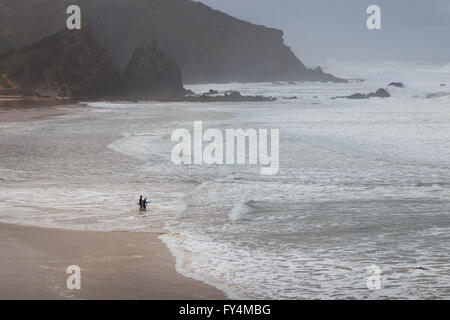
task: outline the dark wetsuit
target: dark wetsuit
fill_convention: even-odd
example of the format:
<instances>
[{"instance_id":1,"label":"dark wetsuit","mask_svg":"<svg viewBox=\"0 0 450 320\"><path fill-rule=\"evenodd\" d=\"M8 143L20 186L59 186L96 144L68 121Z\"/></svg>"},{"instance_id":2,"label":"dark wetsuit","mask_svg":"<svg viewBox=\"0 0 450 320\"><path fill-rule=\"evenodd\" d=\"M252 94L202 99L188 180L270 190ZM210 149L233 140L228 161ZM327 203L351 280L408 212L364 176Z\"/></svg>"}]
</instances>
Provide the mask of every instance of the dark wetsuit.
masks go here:
<instances>
[{"instance_id":1,"label":"dark wetsuit","mask_svg":"<svg viewBox=\"0 0 450 320\"><path fill-rule=\"evenodd\" d=\"M145 198L142 202L142 210L145 211L146 211L147 200Z\"/></svg>"},{"instance_id":2,"label":"dark wetsuit","mask_svg":"<svg viewBox=\"0 0 450 320\"><path fill-rule=\"evenodd\" d=\"M143 202L142 195L139 200L140 211L144 210L143 209Z\"/></svg>"}]
</instances>

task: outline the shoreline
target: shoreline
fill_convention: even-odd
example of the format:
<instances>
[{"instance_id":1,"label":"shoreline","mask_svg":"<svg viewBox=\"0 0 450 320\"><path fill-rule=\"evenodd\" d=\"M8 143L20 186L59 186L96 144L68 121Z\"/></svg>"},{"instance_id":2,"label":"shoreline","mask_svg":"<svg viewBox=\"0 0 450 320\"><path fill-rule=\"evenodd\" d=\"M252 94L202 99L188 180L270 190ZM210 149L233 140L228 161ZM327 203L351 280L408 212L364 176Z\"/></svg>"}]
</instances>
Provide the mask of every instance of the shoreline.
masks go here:
<instances>
[{"instance_id":1,"label":"shoreline","mask_svg":"<svg viewBox=\"0 0 450 320\"><path fill-rule=\"evenodd\" d=\"M66 115L69 111L60 109L61 107L74 106L79 104L79 101L71 100L32 99L28 99L12 96L4 96L0 95L0 123L5 122L20 122L50 119L59 116Z\"/></svg>"},{"instance_id":2,"label":"shoreline","mask_svg":"<svg viewBox=\"0 0 450 320\"><path fill-rule=\"evenodd\" d=\"M159 237L161 233L125 232L97 232L47 228L0 223L0 257L0 299L12 300L23 299L92 299L96 300L111 299L173 299L177 300L220 299L229 299L220 289L179 273L176 269L176 259L167 246ZM77 102L71 101L66 103L62 101L4 100L0 99L0 123L44 120L67 114L69 111L59 109L65 106L73 105ZM65 271L69 265L79 265L82 273L82 290L67 290L66 285L67 275Z\"/></svg>"},{"instance_id":3,"label":"shoreline","mask_svg":"<svg viewBox=\"0 0 450 320\"><path fill-rule=\"evenodd\" d=\"M138 299L152 299L156 300L169 299L179 300L206 299L227 299L224 293L211 286L184 276L176 271L174 258L165 244L158 238L161 234L136 232L101 232L79 231L23 226L0 223L0 239L2 243L0 266L2 273L0 280L0 299L12 300L21 299L42 299L46 300L61 299L90 299L94 300L115 299L131 300ZM66 274L66 267L77 264L81 270L81 290L69 290L66 286L67 279L70 275Z\"/></svg>"}]
</instances>

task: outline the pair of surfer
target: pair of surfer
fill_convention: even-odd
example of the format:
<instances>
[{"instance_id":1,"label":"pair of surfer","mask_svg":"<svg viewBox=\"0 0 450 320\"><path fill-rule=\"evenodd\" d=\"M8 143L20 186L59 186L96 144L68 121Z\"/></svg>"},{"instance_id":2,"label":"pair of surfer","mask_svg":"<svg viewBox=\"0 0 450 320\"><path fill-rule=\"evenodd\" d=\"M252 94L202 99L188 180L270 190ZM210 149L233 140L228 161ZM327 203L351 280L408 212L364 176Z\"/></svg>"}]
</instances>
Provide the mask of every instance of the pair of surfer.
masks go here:
<instances>
[{"instance_id":1,"label":"pair of surfer","mask_svg":"<svg viewBox=\"0 0 450 320\"><path fill-rule=\"evenodd\" d=\"M147 206L147 204L151 203L151 201L147 201L147 198L143 199L143 198L142 194L139 199L139 204L141 213L142 212L146 212Z\"/></svg>"}]
</instances>

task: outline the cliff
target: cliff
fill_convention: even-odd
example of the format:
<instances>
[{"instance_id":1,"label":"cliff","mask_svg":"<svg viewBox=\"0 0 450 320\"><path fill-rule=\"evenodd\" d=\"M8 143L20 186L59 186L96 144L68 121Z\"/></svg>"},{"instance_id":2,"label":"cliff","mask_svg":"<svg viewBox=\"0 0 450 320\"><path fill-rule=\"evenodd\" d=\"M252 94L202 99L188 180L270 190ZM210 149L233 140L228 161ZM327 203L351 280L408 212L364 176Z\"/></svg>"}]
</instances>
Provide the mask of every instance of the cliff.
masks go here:
<instances>
[{"instance_id":1,"label":"cliff","mask_svg":"<svg viewBox=\"0 0 450 320\"><path fill-rule=\"evenodd\" d=\"M186 92L183 86L181 71L175 61L159 48L155 42L136 49L130 61L122 74L112 58L96 41L89 27L85 27L80 31L61 31L25 47L7 52L0 55L0 93L47 97L94 98L141 98L145 99L154 98L174 98L184 96Z\"/></svg>"},{"instance_id":2,"label":"cliff","mask_svg":"<svg viewBox=\"0 0 450 320\"><path fill-rule=\"evenodd\" d=\"M68 4L77 4L81 6L83 19L89 20L96 38L99 42L111 55L123 71L136 49L153 41L157 41L161 49L174 59L180 67L185 82L229 82L233 81L248 82L275 81L342 81L332 75L326 74L320 69L307 69L303 64L283 42L283 35L282 31L253 24L240 20L210 8L204 4L188 0L0 0L0 51L30 43L58 31L65 26L66 15L65 11Z\"/></svg>"},{"instance_id":3,"label":"cliff","mask_svg":"<svg viewBox=\"0 0 450 320\"><path fill-rule=\"evenodd\" d=\"M118 68L109 54L97 42L90 31L86 29L82 31L62 31L39 41L31 45L5 53L0 55L0 74L3 85L1 89L8 90L13 90L21 94L49 97L59 96L72 97L93 97L114 95L120 87L121 76Z\"/></svg>"},{"instance_id":4,"label":"cliff","mask_svg":"<svg viewBox=\"0 0 450 320\"><path fill-rule=\"evenodd\" d=\"M127 89L128 95L137 96L147 96L156 95L160 96L165 95L169 96L180 95L184 95L185 91L183 87L182 75L180 69L173 59L160 49L158 47L156 41L151 44L136 49L124 72L124 85Z\"/></svg>"}]
</instances>

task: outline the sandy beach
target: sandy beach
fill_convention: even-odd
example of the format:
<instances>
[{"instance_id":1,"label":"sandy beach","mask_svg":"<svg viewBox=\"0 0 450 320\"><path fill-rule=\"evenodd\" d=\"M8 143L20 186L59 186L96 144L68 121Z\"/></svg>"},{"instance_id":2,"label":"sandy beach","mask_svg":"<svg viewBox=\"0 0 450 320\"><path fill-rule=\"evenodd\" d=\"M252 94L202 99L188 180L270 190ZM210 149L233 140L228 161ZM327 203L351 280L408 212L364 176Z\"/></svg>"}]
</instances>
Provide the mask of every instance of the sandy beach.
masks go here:
<instances>
[{"instance_id":1,"label":"sandy beach","mask_svg":"<svg viewBox=\"0 0 450 320\"><path fill-rule=\"evenodd\" d=\"M166 247L158 237L159 233L125 232L86 232L28 227L0 223L0 299L225 299L225 295L213 287L183 276L176 271L174 259ZM12 99L0 101L0 122L17 122L47 119L68 113L49 102L26 102ZM68 290L65 282L69 276L66 272L66 268L71 265L78 265L81 269L81 290Z\"/></svg>"},{"instance_id":2,"label":"sandy beach","mask_svg":"<svg viewBox=\"0 0 450 320\"><path fill-rule=\"evenodd\" d=\"M64 101L44 99L26 99L16 96L4 96L0 95L0 122L15 122L47 119L66 114L68 111L63 111L57 108L66 105L74 104L77 102L68 100Z\"/></svg>"},{"instance_id":3,"label":"sandy beach","mask_svg":"<svg viewBox=\"0 0 450 320\"><path fill-rule=\"evenodd\" d=\"M16 226L14 225L0 224L0 256L0 299L222 299L226 298L221 292L210 286L183 276L176 272L174 260L163 243L157 238L158 234L131 232L84 232ZM65 282L69 276L66 272L66 268L72 264L81 267L81 290L68 290Z\"/></svg>"}]
</instances>

